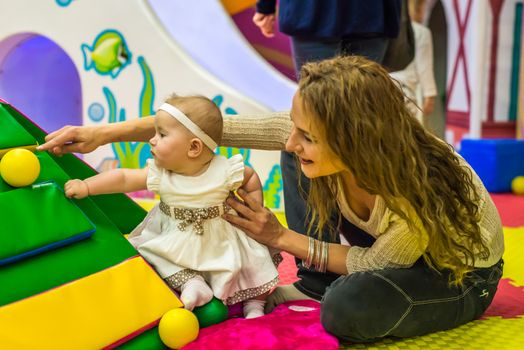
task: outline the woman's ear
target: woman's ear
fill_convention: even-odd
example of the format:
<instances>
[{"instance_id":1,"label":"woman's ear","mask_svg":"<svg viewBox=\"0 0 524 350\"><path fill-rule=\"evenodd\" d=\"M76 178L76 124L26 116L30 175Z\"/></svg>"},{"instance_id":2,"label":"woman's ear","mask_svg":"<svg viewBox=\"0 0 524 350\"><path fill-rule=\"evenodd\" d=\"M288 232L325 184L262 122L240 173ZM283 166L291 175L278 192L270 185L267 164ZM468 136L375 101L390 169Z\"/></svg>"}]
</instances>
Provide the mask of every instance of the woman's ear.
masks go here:
<instances>
[{"instance_id":1,"label":"woman's ear","mask_svg":"<svg viewBox=\"0 0 524 350\"><path fill-rule=\"evenodd\" d=\"M198 138L192 138L190 142L190 147L188 151L188 157L191 158L197 158L202 152L205 146L202 141Z\"/></svg>"}]
</instances>

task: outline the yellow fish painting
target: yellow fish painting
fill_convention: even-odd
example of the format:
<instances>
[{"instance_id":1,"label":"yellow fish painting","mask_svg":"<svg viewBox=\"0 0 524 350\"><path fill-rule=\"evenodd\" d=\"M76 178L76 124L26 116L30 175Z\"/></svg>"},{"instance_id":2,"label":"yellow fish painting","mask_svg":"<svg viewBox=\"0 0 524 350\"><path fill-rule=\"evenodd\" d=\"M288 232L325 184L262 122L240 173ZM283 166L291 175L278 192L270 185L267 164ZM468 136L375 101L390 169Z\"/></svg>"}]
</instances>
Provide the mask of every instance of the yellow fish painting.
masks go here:
<instances>
[{"instance_id":1,"label":"yellow fish painting","mask_svg":"<svg viewBox=\"0 0 524 350\"><path fill-rule=\"evenodd\" d=\"M81 47L84 58L84 67L86 71L93 68L99 75L109 75L113 78L116 78L123 68L131 62L131 53L130 53L124 38L122 34L115 30L105 30L96 37L92 45L82 44Z\"/></svg>"}]
</instances>

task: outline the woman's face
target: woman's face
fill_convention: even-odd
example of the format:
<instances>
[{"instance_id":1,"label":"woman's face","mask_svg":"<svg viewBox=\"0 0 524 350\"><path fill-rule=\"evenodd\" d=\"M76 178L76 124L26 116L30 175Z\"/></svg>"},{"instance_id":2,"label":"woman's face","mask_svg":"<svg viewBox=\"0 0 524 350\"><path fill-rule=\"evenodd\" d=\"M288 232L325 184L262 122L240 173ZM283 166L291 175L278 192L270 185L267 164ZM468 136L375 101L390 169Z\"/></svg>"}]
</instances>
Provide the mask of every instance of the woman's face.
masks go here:
<instances>
[{"instance_id":1,"label":"woman's face","mask_svg":"<svg viewBox=\"0 0 524 350\"><path fill-rule=\"evenodd\" d=\"M302 100L297 90L293 98L291 113L291 118L293 122L293 127L289 138L286 144L286 150L289 152L294 152L297 156L300 162L302 172L309 178L313 178L335 174L346 169L340 159L331 151L326 140L322 139L319 132L313 126L312 118L306 112L303 107Z\"/></svg>"}]
</instances>

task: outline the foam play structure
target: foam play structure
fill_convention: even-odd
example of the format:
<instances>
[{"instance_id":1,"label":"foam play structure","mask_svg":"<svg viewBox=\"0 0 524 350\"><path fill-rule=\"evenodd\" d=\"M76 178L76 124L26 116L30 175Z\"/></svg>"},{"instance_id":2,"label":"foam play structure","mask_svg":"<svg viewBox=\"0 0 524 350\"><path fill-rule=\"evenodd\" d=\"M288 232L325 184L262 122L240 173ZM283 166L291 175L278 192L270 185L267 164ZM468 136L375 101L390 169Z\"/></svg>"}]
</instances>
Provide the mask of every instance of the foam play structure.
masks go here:
<instances>
[{"instance_id":1,"label":"foam play structure","mask_svg":"<svg viewBox=\"0 0 524 350\"><path fill-rule=\"evenodd\" d=\"M181 302L123 236L142 220L146 212L125 195L109 195L72 202L64 196L63 185L69 178L91 176L95 171L73 155L57 158L45 153L37 152L37 157L41 166L40 174L33 185L16 188L9 185L0 177L0 210L2 214L0 261L0 284L4 287L0 293L0 343L2 348L23 349L39 348L44 349L72 348L89 349L116 346L153 328L166 311L181 306ZM43 141L45 133L6 101L0 101L0 149L29 148ZM151 331L151 344L160 345L155 331Z\"/></svg>"},{"instance_id":2,"label":"foam play structure","mask_svg":"<svg viewBox=\"0 0 524 350\"><path fill-rule=\"evenodd\" d=\"M513 180L518 176L524 175L524 140L504 139L482 139L476 140L470 139L466 139L461 141L461 148L460 153L475 170L481 179L484 185L490 193L507 192L511 192L511 185Z\"/></svg>"}]
</instances>

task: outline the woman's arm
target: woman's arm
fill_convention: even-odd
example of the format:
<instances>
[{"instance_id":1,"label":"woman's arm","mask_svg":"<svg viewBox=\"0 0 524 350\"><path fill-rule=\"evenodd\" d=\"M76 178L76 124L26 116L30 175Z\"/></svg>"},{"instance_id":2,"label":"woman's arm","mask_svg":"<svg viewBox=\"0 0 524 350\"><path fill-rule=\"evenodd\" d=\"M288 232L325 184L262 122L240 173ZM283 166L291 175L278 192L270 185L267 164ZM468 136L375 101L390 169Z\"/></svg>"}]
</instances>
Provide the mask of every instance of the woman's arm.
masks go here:
<instances>
[{"instance_id":1,"label":"woman's arm","mask_svg":"<svg viewBox=\"0 0 524 350\"><path fill-rule=\"evenodd\" d=\"M154 117L144 117L123 122L92 126L66 126L58 130L47 135L44 144L40 145L37 149L41 151L49 151L56 155L60 155L68 153L87 153L91 152L100 146L111 142L128 141L142 141L146 142L154 136Z\"/></svg>"},{"instance_id":2,"label":"woman's arm","mask_svg":"<svg viewBox=\"0 0 524 350\"><path fill-rule=\"evenodd\" d=\"M309 238L306 236L285 228L279 222L275 215L268 209L263 207L259 204L248 194L240 189L238 193L244 201L244 204L237 200L230 198L226 201L232 208L236 210L239 216L225 214L224 218L231 223L244 231L252 238L265 245L281 250L285 251L300 259L306 260L308 254L309 244ZM347 274L346 257L350 247L331 243L328 246L328 261L327 270L339 274Z\"/></svg>"},{"instance_id":3,"label":"woman's arm","mask_svg":"<svg viewBox=\"0 0 524 350\"><path fill-rule=\"evenodd\" d=\"M307 236L285 228L284 231L277 241L276 248L285 251L299 259L306 260L308 254L309 244L309 237ZM342 275L349 274L346 265L346 258L350 247L341 244L329 243L328 246L328 260L327 271Z\"/></svg>"},{"instance_id":4,"label":"woman's arm","mask_svg":"<svg viewBox=\"0 0 524 350\"><path fill-rule=\"evenodd\" d=\"M125 141L141 141L146 142L154 136L154 118L150 116L121 122L94 126L66 126L46 136L45 143L38 147L38 151L49 151L57 155L74 152L79 153L88 153L107 143ZM283 150L292 126L288 112L257 115L224 115L224 134L221 146L270 150Z\"/></svg>"},{"instance_id":5,"label":"woman's arm","mask_svg":"<svg viewBox=\"0 0 524 350\"><path fill-rule=\"evenodd\" d=\"M224 115L224 124L222 146L266 150L284 150L288 138L291 132L292 127L292 123L288 112L277 112L273 113L256 115Z\"/></svg>"}]
</instances>

